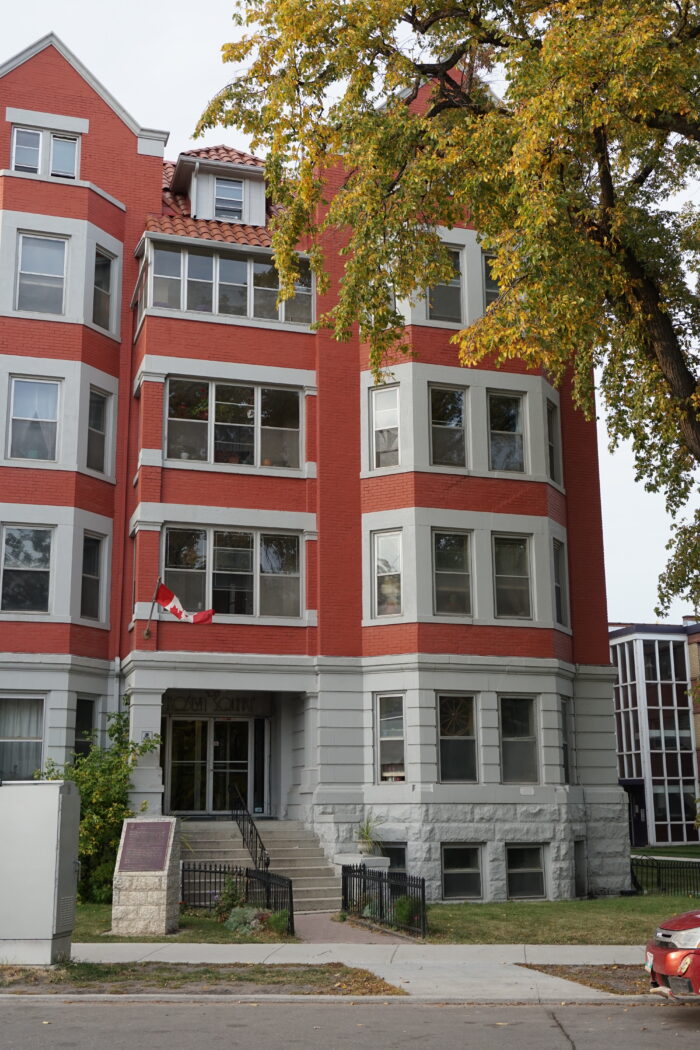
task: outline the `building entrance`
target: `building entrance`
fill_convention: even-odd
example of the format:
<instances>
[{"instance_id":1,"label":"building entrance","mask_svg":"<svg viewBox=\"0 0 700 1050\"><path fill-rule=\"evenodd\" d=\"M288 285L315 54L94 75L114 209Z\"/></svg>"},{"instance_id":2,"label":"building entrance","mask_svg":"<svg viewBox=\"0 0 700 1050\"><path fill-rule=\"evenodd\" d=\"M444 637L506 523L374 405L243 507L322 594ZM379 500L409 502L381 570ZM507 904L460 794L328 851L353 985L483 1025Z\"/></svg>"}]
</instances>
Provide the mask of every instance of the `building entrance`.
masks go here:
<instances>
[{"instance_id":1,"label":"building entrance","mask_svg":"<svg viewBox=\"0 0 700 1050\"><path fill-rule=\"evenodd\" d=\"M252 763L250 721L229 718L223 719L200 719L172 718L170 736L170 788L169 811L175 813L230 813L234 800L233 784L238 787L248 807L252 808L250 789L251 779L249 775Z\"/></svg>"}]
</instances>

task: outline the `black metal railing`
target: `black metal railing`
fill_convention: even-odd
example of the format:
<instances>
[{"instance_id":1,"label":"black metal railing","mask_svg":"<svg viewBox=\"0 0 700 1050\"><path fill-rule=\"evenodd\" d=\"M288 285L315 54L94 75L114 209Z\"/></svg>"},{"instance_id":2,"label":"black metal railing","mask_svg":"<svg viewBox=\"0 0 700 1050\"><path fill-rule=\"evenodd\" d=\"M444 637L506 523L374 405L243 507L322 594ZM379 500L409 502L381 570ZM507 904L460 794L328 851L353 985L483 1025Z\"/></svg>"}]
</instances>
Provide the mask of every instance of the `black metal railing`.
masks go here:
<instances>
[{"instance_id":1,"label":"black metal railing","mask_svg":"<svg viewBox=\"0 0 700 1050\"><path fill-rule=\"evenodd\" d=\"M233 783L232 788L233 803L231 815L239 828L245 848L249 851L255 870L268 870L270 862L270 857L264 846L256 825L248 809L242 794L237 785Z\"/></svg>"},{"instance_id":2,"label":"black metal railing","mask_svg":"<svg viewBox=\"0 0 700 1050\"><path fill-rule=\"evenodd\" d=\"M700 897L700 862L659 859L651 857L639 857L633 856L631 860L632 883L638 891L645 894L678 895L690 894Z\"/></svg>"},{"instance_id":3,"label":"black metal railing","mask_svg":"<svg viewBox=\"0 0 700 1050\"><path fill-rule=\"evenodd\" d=\"M342 867L342 909L349 915L425 937L427 930L427 922L424 878L399 872L367 868L363 865Z\"/></svg>"},{"instance_id":4,"label":"black metal railing","mask_svg":"<svg viewBox=\"0 0 700 1050\"><path fill-rule=\"evenodd\" d=\"M287 933L294 935L294 916L292 879L264 870L257 870L224 863L182 861L181 866L181 902L189 908L214 909L219 896L230 883L248 905L264 910L287 913Z\"/></svg>"}]
</instances>

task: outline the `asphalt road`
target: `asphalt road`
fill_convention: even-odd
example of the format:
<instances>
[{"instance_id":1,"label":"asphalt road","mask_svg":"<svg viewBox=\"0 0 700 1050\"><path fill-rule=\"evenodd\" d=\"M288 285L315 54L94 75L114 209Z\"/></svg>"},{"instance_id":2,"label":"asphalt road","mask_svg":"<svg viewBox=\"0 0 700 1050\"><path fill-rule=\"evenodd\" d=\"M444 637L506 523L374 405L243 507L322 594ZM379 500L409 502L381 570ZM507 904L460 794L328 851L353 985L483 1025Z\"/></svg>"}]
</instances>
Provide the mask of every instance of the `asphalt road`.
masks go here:
<instances>
[{"instance_id":1,"label":"asphalt road","mask_svg":"<svg viewBox=\"0 0 700 1050\"><path fill-rule=\"evenodd\" d=\"M137 1001L104 1002L46 1001L24 997L0 1002L0 1047L4 1050L133 1050L141 1046L153 1050L190 1050L201 1047L231 1050L398 1050L419 1046L422 1050L597 1050L609 1046L619 1050L657 1050L676 1046L689 1050L700 1045L700 1007L665 1004L620 1004L561 1006L460 1006L403 1002L359 1004L300 1002L165 1003Z\"/></svg>"}]
</instances>

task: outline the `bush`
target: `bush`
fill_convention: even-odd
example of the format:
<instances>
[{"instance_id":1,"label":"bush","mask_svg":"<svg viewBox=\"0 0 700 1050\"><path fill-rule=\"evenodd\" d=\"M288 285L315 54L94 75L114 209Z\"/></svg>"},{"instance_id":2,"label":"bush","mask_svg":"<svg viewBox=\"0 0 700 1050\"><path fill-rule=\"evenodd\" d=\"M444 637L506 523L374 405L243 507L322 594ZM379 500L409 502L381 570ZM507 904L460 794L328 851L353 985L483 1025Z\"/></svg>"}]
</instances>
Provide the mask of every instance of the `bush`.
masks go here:
<instances>
[{"instance_id":1,"label":"bush","mask_svg":"<svg viewBox=\"0 0 700 1050\"><path fill-rule=\"evenodd\" d=\"M96 743L96 733L92 735L93 744L86 754L74 755L73 760L63 765L47 760L45 769L39 776L49 780L70 780L76 783L80 793L81 807L79 842L80 878L78 888L79 899L84 902L110 903L112 898L112 880L124 820L134 815L128 804L128 793L131 786L131 770L139 757L159 747L159 738L155 737L138 744L129 739L128 699L124 710L107 716L108 747L104 748Z\"/></svg>"},{"instance_id":2,"label":"bush","mask_svg":"<svg viewBox=\"0 0 700 1050\"><path fill-rule=\"evenodd\" d=\"M245 927L252 927L254 922L257 920L257 925L261 925L260 916L258 909L251 907L234 907L225 922L226 928L232 931L240 931Z\"/></svg>"},{"instance_id":3,"label":"bush","mask_svg":"<svg viewBox=\"0 0 700 1050\"><path fill-rule=\"evenodd\" d=\"M404 895L396 898L393 902L393 915L395 924L399 926L411 927L420 925L420 908L418 904L408 896Z\"/></svg>"},{"instance_id":4,"label":"bush","mask_svg":"<svg viewBox=\"0 0 700 1050\"><path fill-rule=\"evenodd\" d=\"M217 899L213 909L217 919L221 922L225 922L229 916L233 909L238 909L245 904L246 900L245 893L245 882L241 885L240 881L229 875L225 881L222 891Z\"/></svg>"},{"instance_id":5,"label":"bush","mask_svg":"<svg viewBox=\"0 0 700 1050\"><path fill-rule=\"evenodd\" d=\"M280 911L271 913L267 921L267 924L270 930L278 934L286 934L288 931L289 915L288 910L285 909Z\"/></svg>"}]
</instances>

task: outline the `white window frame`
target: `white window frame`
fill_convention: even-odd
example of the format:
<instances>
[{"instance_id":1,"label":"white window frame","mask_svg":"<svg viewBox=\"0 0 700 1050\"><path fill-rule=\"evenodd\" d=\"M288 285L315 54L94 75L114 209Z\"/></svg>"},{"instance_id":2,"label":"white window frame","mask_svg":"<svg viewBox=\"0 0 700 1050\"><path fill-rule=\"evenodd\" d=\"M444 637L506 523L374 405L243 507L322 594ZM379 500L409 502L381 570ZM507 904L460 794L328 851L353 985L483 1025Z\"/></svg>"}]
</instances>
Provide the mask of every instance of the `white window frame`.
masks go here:
<instances>
[{"instance_id":1,"label":"white window frame","mask_svg":"<svg viewBox=\"0 0 700 1050\"><path fill-rule=\"evenodd\" d=\"M443 383L428 383L429 436L430 465L445 470L454 470L461 471L467 469L469 462L467 432L467 388ZM462 427L461 425L464 459L462 464L439 463L435 460L433 436L434 427L432 407L432 390L443 390L461 394L462 400ZM456 430L460 428L451 428L443 427L442 429Z\"/></svg>"},{"instance_id":2,"label":"white window frame","mask_svg":"<svg viewBox=\"0 0 700 1050\"><path fill-rule=\"evenodd\" d=\"M406 712L405 693L398 691L385 690L375 695L376 741L376 783L384 785L389 784L405 783L407 779L406 744ZM390 698L401 700L402 736L382 736L381 700ZM393 742L400 741L402 745L402 757L403 775L390 776L382 777L382 741Z\"/></svg>"},{"instance_id":3,"label":"white window frame","mask_svg":"<svg viewBox=\"0 0 700 1050\"><path fill-rule=\"evenodd\" d=\"M79 156L80 136L68 133L53 132L49 134L51 140L50 151L49 169L48 173L50 177L66 179L77 180L79 172ZM75 143L75 169L72 175L54 171L54 147L56 140L71 141Z\"/></svg>"},{"instance_id":4,"label":"white window frame","mask_svg":"<svg viewBox=\"0 0 700 1050\"><path fill-rule=\"evenodd\" d=\"M3 522L0 526L0 613L7 619L30 617L42 618L51 615L53 607L53 594L55 575L55 550L56 546L55 527L37 523L13 522ZM40 610L22 610L3 609L2 604L3 582L5 567L5 542L8 529L26 529L36 531L44 531L50 533L49 570L28 568L20 571L31 572L49 572L49 578L47 601L47 608Z\"/></svg>"},{"instance_id":5,"label":"white window frame","mask_svg":"<svg viewBox=\"0 0 700 1050\"><path fill-rule=\"evenodd\" d=\"M486 394L487 405L486 403L488 432L488 468L490 473L503 474L511 477L526 474L528 470L527 423L526 415L527 397L525 392L510 390L487 389ZM522 468L510 469L498 466L493 466L492 451L492 438L494 434L520 435L522 451ZM520 401L519 417L520 431L498 431L493 429L491 421L491 397L500 397Z\"/></svg>"},{"instance_id":6,"label":"white window frame","mask_svg":"<svg viewBox=\"0 0 700 1050\"><path fill-rule=\"evenodd\" d=\"M11 169L21 175L34 174L41 174L44 149L44 135L40 129L28 127L21 125L14 125L12 131L12 146ZM16 167L16 159L17 137L18 132L25 132L38 135L39 139L39 145L37 163L37 170L35 173L23 172Z\"/></svg>"},{"instance_id":7,"label":"white window frame","mask_svg":"<svg viewBox=\"0 0 700 1050\"><path fill-rule=\"evenodd\" d=\"M0 737L0 743L41 743L41 755L39 768L43 769L46 745L47 713L47 698L45 694L31 694L27 695L19 691L12 692L4 691L0 696L0 703L5 700L38 701L42 702L41 734L41 738L31 737ZM5 782L8 783L14 782L5 778Z\"/></svg>"},{"instance_id":8,"label":"white window frame","mask_svg":"<svg viewBox=\"0 0 700 1050\"><path fill-rule=\"evenodd\" d=\"M96 476L103 477L110 475L111 453L110 443L113 394L90 383L88 392L85 449L85 469ZM105 403L104 413L105 417L105 423L103 453L103 465L101 470L88 465L88 456L90 436L90 432L99 433L90 427L90 397L93 393L103 398Z\"/></svg>"},{"instance_id":9,"label":"white window frame","mask_svg":"<svg viewBox=\"0 0 700 1050\"><path fill-rule=\"evenodd\" d=\"M459 321L436 318L431 316L430 296L433 288L444 287L456 287L457 285L451 281L441 283L427 288L425 294L425 316L427 321L436 326L447 326L453 328L462 328L465 324L466 312L464 280L465 270L465 251L463 245L445 244L445 249L452 255L456 255L459 271L459 293L460 315Z\"/></svg>"},{"instance_id":10,"label":"white window frame","mask_svg":"<svg viewBox=\"0 0 700 1050\"><path fill-rule=\"evenodd\" d=\"M168 569L166 563L168 530L181 531L204 532L206 536L206 558L204 598L204 609L213 609L213 558L215 533L230 532L252 535L253 612L243 614L216 612L215 616L224 618L224 622L279 621L286 623L295 623L303 619L305 612L305 548L303 533L297 530L288 530L258 526L240 526L234 523L225 525L208 526L183 522L166 522L161 531L160 577L169 586L166 576ZM261 539L263 535L277 535L296 538L298 546L298 574L279 574L299 579L299 610L296 615L287 616L280 612L260 614L260 579L263 574L260 569L260 559ZM175 572L183 570L172 568ZM190 613L196 610L186 609Z\"/></svg>"},{"instance_id":11,"label":"white window frame","mask_svg":"<svg viewBox=\"0 0 700 1050\"><path fill-rule=\"evenodd\" d=\"M372 599L372 610L374 619L388 620L394 617L403 616L404 606L403 565L403 529L387 529L371 532L373 594ZM399 588L400 596L399 609L394 612L379 612L379 588L378 584L380 576L399 576ZM399 567L398 572L384 573L378 573L378 543L379 539L388 536L398 536L398 557Z\"/></svg>"},{"instance_id":12,"label":"white window frame","mask_svg":"<svg viewBox=\"0 0 700 1050\"><path fill-rule=\"evenodd\" d=\"M214 220L236 223L243 223L245 212L245 204L246 180L239 178L235 178L223 176L214 176ZM241 189L240 209L241 213L239 218L229 218L217 215L217 201L228 199L226 198L220 198L218 194L218 186L219 182L226 183L238 183Z\"/></svg>"},{"instance_id":13,"label":"white window frame","mask_svg":"<svg viewBox=\"0 0 700 1050\"><path fill-rule=\"evenodd\" d=\"M183 312L197 318L210 317L230 322L245 321L266 324L289 324L304 330L315 322L315 275L310 271L311 283L310 291L297 293L310 299L310 319L302 321L288 320L286 316L286 300L277 307L277 318L257 316L254 311L254 264L262 262L266 264L273 262L271 255L248 255L242 245L238 251L225 253L200 243L193 252L210 254L213 260L212 277L213 282L212 299L212 310L188 310L187 303L188 261L190 249L164 242L151 242L148 272L148 308L162 310ZM246 263L246 312L242 314L219 312L220 267L218 262L222 258L234 258ZM154 279L160 275L155 272L155 253L159 250L170 250L172 254L180 254L179 277L169 276L165 279L179 280L179 306L173 307L154 303ZM300 255L300 260L308 264L308 258Z\"/></svg>"},{"instance_id":14,"label":"white window frame","mask_svg":"<svg viewBox=\"0 0 700 1050\"><path fill-rule=\"evenodd\" d=\"M12 144L11 169L19 175L32 175L51 180L64 180L77 181L80 176L81 144L81 134L76 132L55 130L21 124L14 124L12 130ZM16 168L16 141L18 132L27 132L39 135L39 154L36 172L22 172ZM54 140L69 140L75 142L75 170L73 175L54 173Z\"/></svg>"},{"instance_id":15,"label":"white window frame","mask_svg":"<svg viewBox=\"0 0 700 1050\"><path fill-rule=\"evenodd\" d=\"M166 461L171 464L178 463L184 458L191 464L212 465L224 470L232 468L236 470L253 471L269 469L279 470L297 474L304 470L305 442L304 411L305 401L303 388L232 379L212 379L175 375L170 375L164 387L164 424L163 447ZM216 386L239 386L254 390L253 423L254 437L253 464L239 463L233 464L215 461L215 425ZM208 419L200 421L207 423L207 459L193 459L168 455L168 432L171 419L169 415L170 393L170 384L172 382L192 382L208 387ZM298 450L299 466L287 466L262 463L262 432L267 429L292 429L290 428L264 428L261 421L262 411L262 390L267 390L292 393L297 395L299 407ZM172 417L173 422L178 422L177 417Z\"/></svg>"},{"instance_id":16,"label":"white window frame","mask_svg":"<svg viewBox=\"0 0 700 1050\"><path fill-rule=\"evenodd\" d=\"M388 384L369 388L370 452L370 471L384 471L397 470L401 465L401 401L399 384ZM377 435L380 431L396 429L397 460L396 464L389 464L381 466L377 464L378 447L377 440ZM395 427L378 427L377 422L377 414L376 401L380 394L389 392L394 390L396 397L396 404L395 408L397 421Z\"/></svg>"},{"instance_id":17,"label":"white window frame","mask_svg":"<svg viewBox=\"0 0 700 1050\"><path fill-rule=\"evenodd\" d=\"M102 623L105 619L104 611L105 586L105 561L106 537L85 528L83 532L83 542L80 549L80 600L79 615L80 619L93 623ZM98 587L97 616L90 616L83 612L82 591L82 586L85 575L84 568L84 545L86 539L93 539L99 541L97 583Z\"/></svg>"},{"instance_id":18,"label":"white window frame","mask_svg":"<svg viewBox=\"0 0 700 1050\"><path fill-rule=\"evenodd\" d=\"M441 896L443 900L483 900L483 881L482 860L483 852L480 844L468 842L441 842ZM476 871L479 876L479 894L469 896L453 894L447 895L445 891L445 876L447 872L445 865L445 851L451 849L468 849L476 851L478 868L450 868L448 872L458 874L472 874Z\"/></svg>"},{"instance_id":19,"label":"white window frame","mask_svg":"<svg viewBox=\"0 0 700 1050\"><path fill-rule=\"evenodd\" d=\"M542 776L538 719L539 705L536 697L531 695L519 695L515 693L503 693L498 696L499 753L500 767L500 782L504 785L532 785L541 783ZM527 741L532 743L535 763L535 778L530 780L506 779L503 744L508 741ZM515 700L529 703L532 716L532 735L528 736L505 737L503 730L502 704L503 700Z\"/></svg>"},{"instance_id":20,"label":"white window frame","mask_svg":"<svg viewBox=\"0 0 700 1050\"><path fill-rule=\"evenodd\" d=\"M470 619L474 616L473 599L473 536L470 531L451 528L444 528L436 527L431 530L431 545L433 592L433 615L437 617L458 617L462 619ZM467 566L466 572L460 572L455 574L467 577L469 606L467 612L438 610L437 596L438 592L438 575L446 570L437 570L435 541L438 535L457 535L466 538L467 550L466 556Z\"/></svg>"},{"instance_id":21,"label":"white window frame","mask_svg":"<svg viewBox=\"0 0 700 1050\"><path fill-rule=\"evenodd\" d=\"M534 619L533 586L533 579L532 536L528 534L500 533L491 534L492 560L493 569L492 574L494 618L498 620L507 619L515 619L523 621L529 621ZM527 615L504 612L498 612L498 597L497 580L500 578L496 571L496 544L499 539L510 540L524 540L528 572L526 577L514 577L519 579L528 578L528 597L529 611Z\"/></svg>"},{"instance_id":22,"label":"white window frame","mask_svg":"<svg viewBox=\"0 0 700 1050\"><path fill-rule=\"evenodd\" d=\"M61 433L62 405L62 390L63 380L49 377L24 375L13 375L9 377L10 383L10 405L8 415L8 430L6 438L6 458L17 464L29 461L33 463L55 463L59 461L59 456ZM24 382L48 384L57 387L56 402L56 432L54 456L49 459L37 459L33 457L19 456L12 456L12 433L14 420L21 417L15 417L14 405L15 399L15 382Z\"/></svg>"},{"instance_id":23,"label":"white window frame","mask_svg":"<svg viewBox=\"0 0 700 1050\"><path fill-rule=\"evenodd\" d=\"M564 627L570 627L570 617L568 587L567 547L563 541L553 536L552 541L552 561L553 617L554 622ZM560 606L561 615L560 616L558 606Z\"/></svg>"},{"instance_id":24,"label":"white window frame","mask_svg":"<svg viewBox=\"0 0 700 1050\"><path fill-rule=\"evenodd\" d=\"M440 783L449 784L458 784L462 783L471 784L479 783L478 719L479 713L477 697L474 693L464 692L452 692L443 690L436 693L436 709L438 752L438 779ZM474 763L475 773L474 778L455 778L443 779L441 741L450 739L465 740L473 740L474 750ZM460 698L471 700L473 713L474 736L470 738L461 736L456 737L444 736L441 732L441 700L451 698Z\"/></svg>"},{"instance_id":25,"label":"white window frame","mask_svg":"<svg viewBox=\"0 0 700 1050\"><path fill-rule=\"evenodd\" d=\"M16 280L16 286L14 302L14 308L17 312L31 314L39 313L48 316L64 316L66 311L66 290L68 278L68 252L70 237L31 231L23 230L19 232L17 257ZM62 285L61 308L59 312L44 310L29 309L19 306L21 277L24 272L22 268L23 245L25 238L40 239L62 243L64 247ZM32 276L44 276L33 272ZM54 274L46 275L55 278Z\"/></svg>"},{"instance_id":26,"label":"white window frame","mask_svg":"<svg viewBox=\"0 0 700 1050\"><path fill-rule=\"evenodd\" d=\"M506 844L505 848L506 858L505 856L507 900L516 900L545 899L547 894L547 885L544 844L540 843L522 843L517 842ZM542 893L535 895L511 895L509 891L509 878L512 870L513 873L524 872L537 872L541 873L542 883ZM540 866L537 868L521 869L511 869L509 865L509 849L538 849L540 856Z\"/></svg>"}]
</instances>

